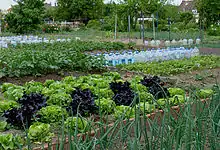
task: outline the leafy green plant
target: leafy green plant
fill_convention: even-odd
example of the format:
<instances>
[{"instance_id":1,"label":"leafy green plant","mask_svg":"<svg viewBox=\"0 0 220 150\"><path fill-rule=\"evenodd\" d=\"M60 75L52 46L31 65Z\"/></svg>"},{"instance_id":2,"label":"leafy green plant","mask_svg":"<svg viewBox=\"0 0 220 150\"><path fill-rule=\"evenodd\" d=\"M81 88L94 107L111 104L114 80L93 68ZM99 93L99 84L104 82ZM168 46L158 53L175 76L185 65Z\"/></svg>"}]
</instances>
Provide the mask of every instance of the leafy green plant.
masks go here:
<instances>
[{"instance_id":1,"label":"leafy green plant","mask_svg":"<svg viewBox=\"0 0 220 150\"><path fill-rule=\"evenodd\" d=\"M211 97L214 93L215 92L211 89L201 89L200 91L199 89L198 96L201 98L207 98Z\"/></svg>"},{"instance_id":2,"label":"leafy green plant","mask_svg":"<svg viewBox=\"0 0 220 150\"><path fill-rule=\"evenodd\" d=\"M183 89L179 88L169 88L168 90L170 94L170 96L180 95L184 95L185 93L185 91Z\"/></svg>"},{"instance_id":3,"label":"leafy green plant","mask_svg":"<svg viewBox=\"0 0 220 150\"><path fill-rule=\"evenodd\" d=\"M205 56L201 55L199 56L191 57L190 59L174 60L165 61L161 62L139 63L130 64L128 65L120 65L116 67L121 68L128 70L129 71L140 71L147 74L158 75L173 75L181 73L184 73L195 70L199 70L209 68L215 68L220 66L220 58L219 56L211 55Z\"/></svg>"},{"instance_id":4,"label":"leafy green plant","mask_svg":"<svg viewBox=\"0 0 220 150\"><path fill-rule=\"evenodd\" d=\"M125 118L133 118L135 116L135 112L133 108L129 106L126 106L122 105L120 106L116 106L114 114L115 119L116 118L122 118L120 117Z\"/></svg>"},{"instance_id":5,"label":"leafy green plant","mask_svg":"<svg viewBox=\"0 0 220 150\"><path fill-rule=\"evenodd\" d=\"M151 104L147 102L141 102L135 106L137 106L137 108L140 108L141 114L147 114L152 112L156 109L154 104Z\"/></svg>"},{"instance_id":6,"label":"leafy green plant","mask_svg":"<svg viewBox=\"0 0 220 150\"><path fill-rule=\"evenodd\" d=\"M63 107L68 106L69 106L70 102L71 104L72 99L70 94L62 93L56 93L58 94L54 94L50 95L49 99L47 100L47 104L50 105L55 105Z\"/></svg>"},{"instance_id":7,"label":"leafy green plant","mask_svg":"<svg viewBox=\"0 0 220 150\"><path fill-rule=\"evenodd\" d=\"M71 131L73 131L77 130L82 133L86 132L88 129L88 123L86 119L85 118L77 117L68 117L64 123L64 125L66 128L67 129Z\"/></svg>"},{"instance_id":8,"label":"leafy green plant","mask_svg":"<svg viewBox=\"0 0 220 150\"><path fill-rule=\"evenodd\" d=\"M0 114L4 112L5 111L9 110L15 107L18 107L19 105L16 101L2 100L0 100Z\"/></svg>"},{"instance_id":9,"label":"leafy green plant","mask_svg":"<svg viewBox=\"0 0 220 150\"><path fill-rule=\"evenodd\" d=\"M22 86L18 86L10 83L4 83L2 86L2 91L5 99L12 100L16 101L23 96L24 92L24 88Z\"/></svg>"},{"instance_id":10,"label":"leafy green plant","mask_svg":"<svg viewBox=\"0 0 220 150\"><path fill-rule=\"evenodd\" d=\"M26 94L35 93L41 93L41 92L43 88L43 84L39 82L29 81L31 82L27 82L24 86Z\"/></svg>"},{"instance_id":11,"label":"leafy green plant","mask_svg":"<svg viewBox=\"0 0 220 150\"><path fill-rule=\"evenodd\" d=\"M13 150L18 148L17 144L22 145L23 145L21 137L16 135L17 136L13 136L13 134L9 133L11 134L0 134L0 149L3 150Z\"/></svg>"},{"instance_id":12,"label":"leafy green plant","mask_svg":"<svg viewBox=\"0 0 220 150\"><path fill-rule=\"evenodd\" d=\"M66 118L68 115L65 109L59 106L51 105L53 106L48 106L41 109L38 113L40 116L40 121L44 123L61 123L63 118Z\"/></svg>"},{"instance_id":13,"label":"leafy green plant","mask_svg":"<svg viewBox=\"0 0 220 150\"><path fill-rule=\"evenodd\" d=\"M50 125L48 124L37 122L35 122L34 124L29 127L28 132L29 137L31 141L37 143L49 142L53 139L51 138L55 135L51 132Z\"/></svg>"},{"instance_id":14,"label":"leafy green plant","mask_svg":"<svg viewBox=\"0 0 220 150\"><path fill-rule=\"evenodd\" d=\"M102 112L110 114L113 113L116 106L115 102L109 98L103 98L95 100L95 103L98 107L99 105L99 107Z\"/></svg>"},{"instance_id":15,"label":"leafy green plant","mask_svg":"<svg viewBox=\"0 0 220 150\"><path fill-rule=\"evenodd\" d=\"M10 87L14 87L15 85L11 83L3 83L1 87L1 89L2 93L3 93L9 89Z\"/></svg>"},{"instance_id":16,"label":"leafy green plant","mask_svg":"<svg viewBox=\"0 0 220 150\"><path fill-rule=\"evenodd\" d=\"M185 97L182 95L175 95L169 99L172 105L177 105L181 104L185 102Z\"/></svg>"},{"instance_id":17,"label":"leafy green plant","mask_svg":"<svg viewBox=\"0 0 220 150\"><path fill-rule=\"evenodd\" d=\"M11 47L5 51L1 49L0 52L1 53L0 60L0 68L1 66L0 74L4 76L17 77L28 75L33 75L38 76L44 74L52 73L56 72L69 70L70 71L101 71L105 68L103 66L105 62L104 58L102 56L96 57L83 53L86 51L100 50L104 50L108 51L116 49L121 49L125 48L125 44L119 42L113 43L115 42L104 42L82 41L73 41L71 42L65 42L45 43L33 44L19 45L15 48Z\"/></svg>"},{"instance_id":18,"label":"leafy green plant","mask_svg":"<svg viewBox=\"0 0 220 150\"><path fill-rule=\"evenodd\" d=\"M6 121L0 121L0 131L4 131L6 129L7 123Z\"/></svg>"}]
</instances>

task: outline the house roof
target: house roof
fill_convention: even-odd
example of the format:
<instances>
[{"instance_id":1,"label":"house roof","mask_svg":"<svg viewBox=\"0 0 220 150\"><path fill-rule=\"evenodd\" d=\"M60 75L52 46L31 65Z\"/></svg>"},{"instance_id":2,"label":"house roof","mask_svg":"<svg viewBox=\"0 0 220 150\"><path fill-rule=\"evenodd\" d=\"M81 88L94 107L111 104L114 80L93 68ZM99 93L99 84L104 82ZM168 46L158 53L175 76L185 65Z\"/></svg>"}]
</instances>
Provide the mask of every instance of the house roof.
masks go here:
<instances>
[{"instance_id":1,"label":"house roof","mask_svg":"<svg viewBox=\"0 0 220 150\"><path fill-rule=\"evenodd\" d=\"M187 11L191 11L195 9L195 4L193 0L183 0L179 7L180 12L181 11L185 11L183 12Z\"/></svg>"}]
</instances>

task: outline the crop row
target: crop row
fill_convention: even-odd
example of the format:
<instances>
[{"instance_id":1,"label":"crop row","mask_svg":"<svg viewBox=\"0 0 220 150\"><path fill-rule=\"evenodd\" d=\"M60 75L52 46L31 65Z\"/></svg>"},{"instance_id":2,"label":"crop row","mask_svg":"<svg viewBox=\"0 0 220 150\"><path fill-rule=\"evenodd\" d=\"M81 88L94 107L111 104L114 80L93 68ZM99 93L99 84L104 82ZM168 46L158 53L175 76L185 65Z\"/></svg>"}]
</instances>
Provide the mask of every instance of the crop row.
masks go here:
<instances>
[{"instance_id":1,"label":"crop row","mask_svg":"<svg viewBox=\"0 0 220 150\"><path fill-rule=\"evenodd\" d=\"M11 77L16 76L18 77L28 75L37 75L50 73L57 72L61 70L68 70L72 71L79 70L81 71L99 70L103 68L102 58L101 60L85 54L81 52L87 50L99 49L104 48L109 45L113 47L110 48L117 48L111 43L104 43L82 42L67 42L61 43L57 42L59 43L49 44L43 43L39 44L25 45L19 47L6 49L1 49L0 52L1 53L0 58L0 77L7 76Z\"/></svg>"},{"instance_id":2,"label":"crop row","mask_svg":"<svg viewBox=\"0 0 220 150\"><path fill-rule=\"evenodd\" d=\"M126 118L135 117L135 109L139 109L142 114L153 112L157 108L164 108L168 104L173 105L177 105L186 101L187 99L185 91L179 88L167 88L158 76L148 77L136 76L128 81L124 81L118 73L109 72L102 75L97 75L83 76L76 78L71 76L63 78L61 81L48 80L44 83L36 82L31 81L22 86L15 85L10 83L4 83L1 87L1 91L5 99L0 101L0 114L6 121L0 122L2 130L13 128L15 127L23 130L25 127L29 127L28 133L32 142L49 142L54 135L51 131L49 126L61 126L63 121L66 129L75 130L77 124L78 133L87 131L87 119L83 118L77 120L78 116L87 117L93 114L103 114L107 115L112 114L116 119L121 117ZM198 90L197 92L200 98L205 98L209 97L213 94L213 90L209 89L204 90Z\"/></svg>"},{"instance_id":3,"label":"crop row","mask_svg":"<svg viewBox=\"0 0 220 150\"><path fill-rule=\"evenodd\" d=\"M172 60L160 62L155 62L141 63L137 63L125 65L122 65L116 66L121 69L125 69L131 71L143 72L144 73L154 75L174 75L180 73L184 73L195 70L207 69L211 69L215 68L220 67L220 56L210 55L208 56L197 56L187 59L187 58L180 60Z\"/></svg>"}]
</instances>

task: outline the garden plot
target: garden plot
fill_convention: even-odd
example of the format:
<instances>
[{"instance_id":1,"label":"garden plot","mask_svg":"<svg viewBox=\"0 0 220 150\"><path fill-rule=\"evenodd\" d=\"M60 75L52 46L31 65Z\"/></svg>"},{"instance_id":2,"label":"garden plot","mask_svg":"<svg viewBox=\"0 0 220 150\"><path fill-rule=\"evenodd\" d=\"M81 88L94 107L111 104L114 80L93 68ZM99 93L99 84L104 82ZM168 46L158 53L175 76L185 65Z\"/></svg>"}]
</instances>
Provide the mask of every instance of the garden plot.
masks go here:
<instances>
[{"instance_id":1,"label":"garden plot","mask_svg":"<svg viewBox=\"0 0 220 150\"><path fill-rule=\"evenodd\" d=\"M34 143L44 143L50 142L53 138L59 135L59 131L61 127L65 129L63 133L67 136L94 130L94 128L99 127L103 121L102 118L107 115L111 114L113 119L106 118L103 127L111 123L121 119L137 117L137 111L141 116L153 112L158 109L163 109L172 106L182 104L188 101L186 97L187 95L184 90L177 88L170 88L166 87L166 83L156 76L152 77L135 76L128 81L123 80L119 73L112 73L114 72L101 75L82 76L77 78L71 76L63 78L62 81L48 80L44 83L36 82L28 82L22 86L15 85L10 83L4 83L1 88L4 98L1 102L1 111L4 121L0 123L2 130L19 129L27 132L28 134L27 138ZM211 96L215 93L215 90L209 89L196 90L197 95L201 98L207 98ZM20 136L12 137L16 148L16 143L23 144L27 144L20 134ZM98 116L99 119L94 122L94 115ZM1 137L4 138L10 138L10 133L7 137ZM3 143L6 147L8 143Z\"/></svg>"}]
</instances>

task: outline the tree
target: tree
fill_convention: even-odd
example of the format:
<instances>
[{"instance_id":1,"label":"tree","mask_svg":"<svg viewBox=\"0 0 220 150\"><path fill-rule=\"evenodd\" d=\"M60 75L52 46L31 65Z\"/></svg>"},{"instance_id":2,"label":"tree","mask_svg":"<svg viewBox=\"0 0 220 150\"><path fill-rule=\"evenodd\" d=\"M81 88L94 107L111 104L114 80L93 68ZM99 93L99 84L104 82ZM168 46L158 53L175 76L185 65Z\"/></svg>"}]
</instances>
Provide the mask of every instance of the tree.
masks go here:
<instances>
[{"instance_id":1,"label":"tree","mask_svg":"<svg viewBox=\"0 0 220 150\"><path fill-rule=\"evenodd\" d=\"M200 20L205 23L204 24L208 27L213 24L216 24L220 19L220 1L218 0L196 0L196 6L199 13L200 19Z\"/></svg>"},{"instance_id":2,"label":"tree","mask_svg":"<svg viewBox=\"0 0 220 150\"><path fill-rule=\"evenodd\" d=\"M180 17L179 13L178 6L172 5L163 5L165 6L161 7L162 8L158 10L158 14L160 19L166 20L168 20L166 19L170 17L171 20L175 22L178 20L179 20L179 15Z\"/></svg>"},{"instance_id":3,"label":"tree","mask_svg":"<svg viewBox=\"0 0 220 150\"><path fill-rule=\"evenodd\" d=\"M137 21L138 18L142 17L141 15L141 11L145 17L149 16L154 13L160 8L163 3L163 1L159 0L124 0L124 1L117 5L117 12L119 20L121 24L122 27L123 25L123 30L126 31L128 27L128 15L130 15L131 19L131 29L136 29Z\"/></svg>"},{"instance_id":4,"label":"tree","mask_svg":"<svg viewBox=\"0 0 220 150\"><path fill-rule=\"evenodd\" d=\"M56 16L58 16L57 9L56 7L49 7L48 9L47 7L44 15L44 18L47 18L54 21L55 20L59 17Z\"/></svg>"},{"instance_id":5,"label":"tree","mask_svg":"<svg viewBox=\"0 0 220 150\"><path fill-rule=\"evenodd\" d=\"M60 17L60 19L65 20L80 19L84 19L86 23L90 20L93 19L97 19L101 17L102 12L103 0L58 0L58 12L62 13Z\"/></svg>"},{"instance_id":6,"label":"tree","mask_svg":"<svg viewBox=\"0 0 220 150\"><path fill-rule=\"evenodd\" d=\"M43 19L44 9L45 11L44 5L44 1L46 0L20 0L19 2L18 0L18 5L12 6L12 8L10 12L5 16L5 18L8 24L8 27L9 31L16 33L22 33L20 34L32 32L39 28L39 25L42 23Z\"/></svg>"}]
</instances>

